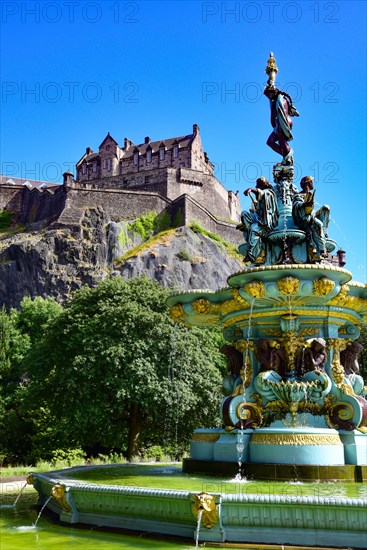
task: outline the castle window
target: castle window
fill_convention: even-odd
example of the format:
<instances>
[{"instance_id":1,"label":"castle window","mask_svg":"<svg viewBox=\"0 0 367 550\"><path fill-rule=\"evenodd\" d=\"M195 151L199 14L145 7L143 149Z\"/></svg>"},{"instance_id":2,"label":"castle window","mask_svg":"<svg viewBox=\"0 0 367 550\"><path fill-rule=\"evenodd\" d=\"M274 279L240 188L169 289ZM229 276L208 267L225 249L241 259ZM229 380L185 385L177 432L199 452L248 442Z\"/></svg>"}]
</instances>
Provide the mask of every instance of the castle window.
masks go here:
<instances>
[{"instance_id":1,"label":"castle window","mask_svg":"<svg viewBox=\"0 0 367 550\"><path fill-rule=\"evenodd\" d=\"M112 163L112 161L110 157L108 160L107 158L107 170L110 171L111 171Z\"/></svg>"},{"instance_id":2,"label":"castle window","mask_svg":"<svg viewBox=\"0 0 367 550\"><path fill-rule=\"evenodd\" d=\"M109 151L110 149L110 145L106 145L106 150Z\"/></svg>"},{"instance_id":3,"label":"castle window","mask_svg":"<svg viewBox=\"0 0 367 550\"><path fill-rule=\"evenodd\" d=\"M174 158L177 158L179 154L179 148L176 144L176 146L174 146L173 154Z\"/></svg>"},{"instance_id":4,"label":"castle window","mask_svg":"<svg viewBox=\"0 0 367 550\"><path fill-rule=\"evenodd\" d=\"M165 150L163 146L161 149L160 147L159 154L159 158L160 160L164 160L165 158Z\"/></svg>"},{"instance_id":5,"label":"castle window","mask_svg":"<svg viewBox=\"0 0 367 550\"><path fill-rule=\"evenodd\" d=\"M86 163L83 163L82 168L82 173L85 174L86 174L87 170L87 168Z\"/></svg>"},{"instance_id":6,"label":"castle window","mask_svg":"<svg viewBox=\"0 0 367 550\"><path fill-rule=\"evenodd\" d=\"M139 162L139 154L140 153L136 152L134 154L134 165L137 166Z\"/></svg>"},{"instance_id":7,"label":"castle window","mask_svg":"<svg viewBox=\"0 0 367 550\"><path fill-rule=\"evenodd\" d=\"M150 177L149 176L145 176L144 181L145 184L149 183L150 179Z\"/></svg>"},{"instance_id":8,"label":"castle window","mask_svg":"<svg viewBox=\"0 0 367 550\"><path fill-rule=\"evenodd\" d=\"M150 163L152 160L152 151L153 150L149 149L147 151L147 158L146 156L147 163Z\"/></svg>"},{"instance_id":9,"label":"castle window","mask_svg":"<svg viewBox=\"0 0 367 550\"><path fill-rule=\"evenodd\" d=\"M93 163L93 172L96 173L97 171L97 163L95 160Z\"/></svg>"}]
</instances>

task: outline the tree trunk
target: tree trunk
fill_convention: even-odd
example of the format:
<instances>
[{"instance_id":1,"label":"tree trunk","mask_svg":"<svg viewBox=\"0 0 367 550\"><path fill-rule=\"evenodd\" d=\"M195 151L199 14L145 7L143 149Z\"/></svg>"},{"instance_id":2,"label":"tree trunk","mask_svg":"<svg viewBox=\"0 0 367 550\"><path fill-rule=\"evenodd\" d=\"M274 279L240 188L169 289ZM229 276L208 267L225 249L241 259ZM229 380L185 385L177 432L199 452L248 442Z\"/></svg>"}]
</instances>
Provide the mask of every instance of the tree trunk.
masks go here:
<instances>
[{"instance_id":1,"label":"tree trunk","mask_svg":"<svg viewBox=\"0 0 367 550\"><path fill-rule=\"evenodd\" d=\"M131 405L130 419L129 426L128 440L127 459L130 461L132 457L136 454L138 447L137 445L139 436L141 431L141 422L139 406L136 402Z\"/></svg>"}]
</instances>

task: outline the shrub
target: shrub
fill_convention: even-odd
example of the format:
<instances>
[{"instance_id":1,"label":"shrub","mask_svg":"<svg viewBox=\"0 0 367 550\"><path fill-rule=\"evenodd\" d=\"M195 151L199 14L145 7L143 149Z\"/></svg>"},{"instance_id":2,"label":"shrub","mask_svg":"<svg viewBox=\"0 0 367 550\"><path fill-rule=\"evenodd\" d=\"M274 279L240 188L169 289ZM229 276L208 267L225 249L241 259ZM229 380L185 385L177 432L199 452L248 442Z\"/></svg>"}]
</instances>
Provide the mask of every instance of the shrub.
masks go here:
<instances>
[{"instance_id":1,"label":"shrub","mask_svg":"<svg viewBox=\"0 0 367 550\"><path fill-rule=\"evenodd\" d=\"M179 227L183 225L183 213L181 208L179 208L177 212L173 223L173 227Z\"/></svg>"},{"instance_id":2,"label":"shrub","mask_svg":"<svg viewBox=\"0 0 367 550\"><path fill-rule=\"evenodd\" d=\"M0 230L3 230L9 228L12 222L12 220L13 214L10 212L5 210L1 210L3 211L0 211Z\"/></svg>"},{"instance_id":3,"label":"shrub","mask_svg":"<svg viewBox=\"0 0 367 550\"><path fill-rule=\"evenodd\" d=\"M164 231L171 227L171 221L170 216L167 211L163 211L160 215L157 216L154 222L154 229L157 233L163 231Z\"/></svg>"},{"instance_id":4,"label":"shrub","mask_svg":"<svg viewBox=\"0 0 367 550\"><path fill-rule=\"evenodd\" d=\"M182 261L191 261L191 257L187 250L181 250L177 255L181 262Z\"/></svg>"},{"instance_id":5,"label":"shrub","mask_svg":"<svg viewBox=\"0 0 367 550\"><path fill-rule=\"evenodd\" d=\"M141 216L136 220L128 225L128 229L138 234L145 240L150 236L153 231L157 214L154 210L145 215Z\"/></svg>"}]
</instances>

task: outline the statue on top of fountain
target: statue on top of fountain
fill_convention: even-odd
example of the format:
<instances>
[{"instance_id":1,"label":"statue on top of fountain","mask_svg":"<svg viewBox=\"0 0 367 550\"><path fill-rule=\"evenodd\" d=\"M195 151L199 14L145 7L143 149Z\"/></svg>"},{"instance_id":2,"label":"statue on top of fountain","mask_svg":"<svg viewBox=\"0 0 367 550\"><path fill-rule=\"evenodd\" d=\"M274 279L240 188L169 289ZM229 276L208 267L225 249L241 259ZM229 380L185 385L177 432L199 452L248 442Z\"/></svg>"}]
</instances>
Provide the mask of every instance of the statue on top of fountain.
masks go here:
<instances>
[{"instance_id":1,"label":"statue on top of fountain","mask_svg":"<svg viewBox=\"0 0 367 550\"><path fill-rule=\"evenodd\" d=\"M288 143L292 138L292 116L299 116L289 95L275 87L275 80L278 68L271 52L266 71L269 77L263 94L270 99L272 132L268 139L267 144L284 158L273 166L274 186L264 176L257 179L255 188L246 189L243 193L251 198L252 206L249 210L244 210L241 215L241 224L236 227L243 231L245 242L239 246L239 251L244 257L245 262L256 266L265 265L315 263L334 261L330 254L336 248L336 243L328 237L327 232L330 216L330 208L325 205L315 210L315 194L313 178L309 176L302 177L300 184L301 191L293 184L294 172L294 164L293 151Z\"/></svg>"},{"instance_id":2,"label":"statue on top of fountain","mask_svg":"<svg viewBox=\"0 0 367 550\"><path fill-rule=\"evenodd\" d=\"M256 180L256 188L249 188L244 191L245 196L249 196L252 201L252 206L250 210L241 212L241 223L237 228L243 231L246 240L245 261L249 261L255 264L260 264L264 263L266 255L266 245L265 241L266 237L277 225L279 217L276 194L272 186L266 178L261 177ZM251 197L253 193L256 198Z\"/></svg>"},{"instance_id":3,"label":"statue on top of fountain","mask_svg":"<svg viewBox=\"0 0 367 550\"><path fill-rule=\"evenodd\" d=\"M292 117L299 116L298 112L294 106L291 96L275 87L275 76L278 71L275 60L271 51L266 71L269 76L267 84L264 90L264 95L270 100L271 122L273 130L267 141L268 146L283 157L282 161L278 165L285 166L290 166L294 164L293 151L288 142L293 139L292 130Z\"/></svg>"},{"instance_id":4,"label":"statue on top of fountain","mask_svg":"<svg viewBox=\"0 0 367 550\"><path fill-rule=\"evenodd\" d=\"M314 185L314 180L312 176L306 176L301 179L300 185L301 187L301 192L294 194L292 202L292 213L295 224L306 232L308 247L308 254L311 260L313 259L318 260L327 256L326 243L328 226L330 218L330 208L326 205L321 206L316 212L314 209L314 198L315 194Z\"/></svg>"}]
</instances>

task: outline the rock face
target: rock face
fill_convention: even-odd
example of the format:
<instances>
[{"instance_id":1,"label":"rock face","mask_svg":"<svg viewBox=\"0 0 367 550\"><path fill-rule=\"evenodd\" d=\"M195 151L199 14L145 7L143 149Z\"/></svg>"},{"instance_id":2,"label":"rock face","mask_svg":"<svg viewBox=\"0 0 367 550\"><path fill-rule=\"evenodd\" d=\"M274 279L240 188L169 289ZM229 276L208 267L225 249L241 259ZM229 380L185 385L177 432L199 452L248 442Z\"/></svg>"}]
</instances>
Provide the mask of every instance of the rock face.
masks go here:
<instances>
[{"instance_id":1,"label":"rock face","mask_svg":"<svg viewBox=\"0 0 367 550\"><path fill-rule=\"evenodd\" d=\"M201 288L216 290L226 285L227 277L243 268L243 264L227 253L225 247L208 237L194 232L187 227L173 229L158 235L146 244L139 236L128 231L126 223L109 222L101 208L93 208L86 211L80 227L51 227L41 231L17 233L3 237L0 241L0 304L8 307L18 307L24 296L52 296L59 301L65 300L71 292L85 284L93 286L106 277L120 275L125 278L144 276L154 278L162 285L177 290L185 290ZM130 257L125 260L120 258L131 248ZM139 249L133 249L140 244Z\"/></svg>"}]
</instances>

